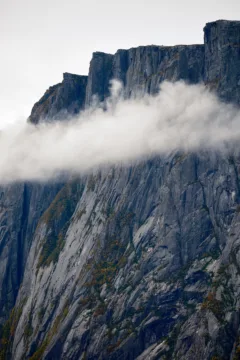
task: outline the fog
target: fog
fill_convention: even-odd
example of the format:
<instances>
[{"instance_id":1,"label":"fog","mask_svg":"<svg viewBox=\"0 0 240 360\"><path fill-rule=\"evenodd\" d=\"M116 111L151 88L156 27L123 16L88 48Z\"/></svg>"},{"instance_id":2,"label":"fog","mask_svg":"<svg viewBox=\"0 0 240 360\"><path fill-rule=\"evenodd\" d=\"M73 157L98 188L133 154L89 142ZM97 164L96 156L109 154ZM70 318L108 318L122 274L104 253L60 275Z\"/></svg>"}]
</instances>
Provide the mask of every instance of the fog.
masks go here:
<instances>
[{"instance_id":1,"label":"fog","mask_svg":"<svg viewBox=\"0 0 240 360\"><path fill-rule=\"evenodd\" d=\"M23 123L10 126L0 132L0 183L3 184L15 181L28 180L44 181L52 179L62 173L76 174L81 175L92 170L111 165L122 165L127 166L131 163L157 155L161 156L173 151L194 151L202 149L213 151L225 151L239 142L240 136L240 110L235 106L221 103L215 95L207 90L204 85L188 85L183 82L172 83L166 82L162 83L159 93L155 96L145 95L126 100L122 95L123 91L120 83L113 81L111 95L104 107L100 104L95 105L84 111L76 118L69 121L62 121L51 123L42 123L36 126L31 124Z\"/></svg>"}]
</instances>

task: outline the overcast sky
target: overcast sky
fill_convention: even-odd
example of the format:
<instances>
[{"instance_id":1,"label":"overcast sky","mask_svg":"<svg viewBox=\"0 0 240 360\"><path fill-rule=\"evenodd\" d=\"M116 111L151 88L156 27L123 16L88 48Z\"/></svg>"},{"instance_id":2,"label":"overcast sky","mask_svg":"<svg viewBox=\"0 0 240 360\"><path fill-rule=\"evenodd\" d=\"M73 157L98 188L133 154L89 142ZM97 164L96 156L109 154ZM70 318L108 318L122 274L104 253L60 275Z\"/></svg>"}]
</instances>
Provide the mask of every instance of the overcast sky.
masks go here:
<instances>
[{"instance_id":1,"label":"overcast sky","mask_svg":"<svg viewBox=\"0 0 240 360\"><path fill-rule=\"evenodd\" d=\"M43 94L49 86L62 81L62 72L69 72L87 75L92 52L99 51L114 53L118 49L152 44L161 45L167 45L203 43L203 28L205 23L219 19L240 20L240 0L204 0L200 1L192 0L120 0L0 0L0 42L1 46L0 67L1 86L0 91L0 128L9 122L26 118L30 113L32 106Z\"/></svg>"}]
</instances>

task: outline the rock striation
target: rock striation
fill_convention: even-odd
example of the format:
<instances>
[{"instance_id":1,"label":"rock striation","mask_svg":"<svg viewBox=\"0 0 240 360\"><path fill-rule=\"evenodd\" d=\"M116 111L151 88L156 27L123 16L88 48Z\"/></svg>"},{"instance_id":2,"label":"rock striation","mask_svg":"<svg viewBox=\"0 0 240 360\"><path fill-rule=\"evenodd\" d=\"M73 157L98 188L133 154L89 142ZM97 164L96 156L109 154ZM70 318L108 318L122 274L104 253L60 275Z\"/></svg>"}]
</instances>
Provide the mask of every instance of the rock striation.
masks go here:
<instances>
[{"instance_id":1,"label":"rock striation","mask_svg":"<svg viewBox=\"0 0 240 360\"><path fill-rule=\"evenodd\" d=\"M197 360L238 359L240 352L240 174L240 158L238 153L232 153L227 156L202 151L198 153L173 153L163 157L155 157L127 168L118 166L96 172L84 177L71 179L63 184L16 184L1 188L0 205L0 298L1 332L0 359L31 359L98 360L163 359ZM155 93L163 80L184 80L190 83L204 82L208 87L215 90L223 101L240 104L240 22L220 20L206 25L204 29L204 45L178 46L173 47L149 46L117 51L115 55L94 52L87 78L65 73L63 82L50 88L33 108L29 121L34 124L44 121L60 120L90 105L95 95L103 102L109 94L109 81L113 78L121 79L125 87L125 96L131 96L136 91Z\"/></svg>"},{"instance_id":2,"label":"rock striation","mask_svg":"<svg viewBox=\"0 0 240 360\"><path fill-rule=\"evenodd\" d=\"M40 100L34 105L30 116L28 120L30 123L37 124L42 121L48 121L65 120L79 113L82 108L85 101L85 96L87 80L87 76L82 76L68 73L64 73L62 83L52 86L48 89Z\"/></svg>"}]
</instances>

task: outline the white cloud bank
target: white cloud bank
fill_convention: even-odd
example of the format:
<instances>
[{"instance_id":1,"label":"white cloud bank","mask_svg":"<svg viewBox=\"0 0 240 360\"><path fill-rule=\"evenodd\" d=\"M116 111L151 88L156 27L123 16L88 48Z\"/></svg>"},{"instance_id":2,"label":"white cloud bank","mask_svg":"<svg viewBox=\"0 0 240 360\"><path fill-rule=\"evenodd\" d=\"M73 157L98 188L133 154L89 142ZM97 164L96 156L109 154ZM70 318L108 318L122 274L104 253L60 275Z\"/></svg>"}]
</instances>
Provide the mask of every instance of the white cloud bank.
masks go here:
<instances>
[{"instance_id":1,"label":"white cloud bank","mask_svg":"<svg viewBox=\"0 0 240 360\"><path fill-rule=\"evenodd\" d=\"M112 95L108 101L107 110L103 111L100 107L83 112L78 118L68 122L60 122L52 124L43 124L36 126L28 124L11 126L0 133L0 183L22 180L45 180L53 178L61 172L69 172L75 174L82 174L94 168L110 164L124 164L153 155L168 153L175 150L192 151L202 149L217 150L236 143L240 140L240 111L234 106L220 103L216 96L208 91L203 85L187 85L183 82L173 83L164 82L157 97L147 95L141 98L124 100L119 96L121 89L118 82L114 82L112 88Z\"/></svg>"}]
</instances>

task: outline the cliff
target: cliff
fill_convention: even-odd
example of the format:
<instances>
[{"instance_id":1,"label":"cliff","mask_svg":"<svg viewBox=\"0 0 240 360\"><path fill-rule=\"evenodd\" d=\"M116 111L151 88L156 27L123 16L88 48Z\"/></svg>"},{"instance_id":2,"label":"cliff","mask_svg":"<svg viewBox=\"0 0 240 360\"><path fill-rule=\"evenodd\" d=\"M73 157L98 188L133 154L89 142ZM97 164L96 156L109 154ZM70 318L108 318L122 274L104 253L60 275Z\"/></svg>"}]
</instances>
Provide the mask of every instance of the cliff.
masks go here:
<instances>
[{"instance_id":1,"label":"cliff","mask_svg":"<svg viewBox=\"0 0 240 360\"><path fill-rule=\"evenodd\" d=\"M94 172L88 176L73 179L64 184L19 184L1 188L0 289L0 308L2 321L0 354L2 359L82 359L139 359L239 359L240 241L239 212L240 190L240 154L216 155L203 151L199 153L176 153L163 157L158 157L127 167L116 167ZM151 46L120 50L114 55L94 52L87 78L66 74L62 83L51 88L34 107L29 121L35 124L44 120L62 119L89 105L95 94L103 102L109 94L108 86L110 78L118 78L124 83L126 97L137 91L155 93L162 80L176 81L182 79L190 83L204 82L210 88L216 90L223 101L240 104L240 23L220 20L206 25L204 29L204 45L166 47Z\"/></svg>"},{"instance_id":2,"label":"cliff","mask_svg":"<svg viewBox=\"0 0 240 360\"><path fill-rule=\"evenodd\" d=\"M47 90L42 98L34 105L30 116L28 120L31 123L36 124L43 120L46 121L54 121L63 119L67 119L79 113L82 108L85 101L85 96L87 80L87 76L82 76L68 73L64 73L62 83L52 86Z\"/></svg>"}]
</instances>

